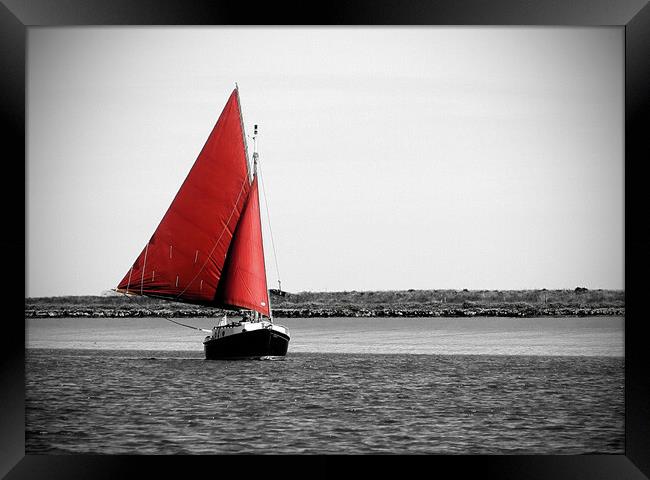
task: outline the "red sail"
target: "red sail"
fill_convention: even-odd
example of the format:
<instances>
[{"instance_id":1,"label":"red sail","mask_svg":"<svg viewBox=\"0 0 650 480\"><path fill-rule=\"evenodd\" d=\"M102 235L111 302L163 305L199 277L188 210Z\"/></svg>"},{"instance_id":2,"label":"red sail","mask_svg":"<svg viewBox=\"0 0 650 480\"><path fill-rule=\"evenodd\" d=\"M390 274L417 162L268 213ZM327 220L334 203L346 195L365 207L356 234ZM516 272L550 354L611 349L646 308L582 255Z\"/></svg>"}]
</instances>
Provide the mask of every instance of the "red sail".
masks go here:
<instances>
[{"instance_id":1,"label":"red sail","mask_svg":"<svg viewBox=\"0 0 650 480\"><path fill-rule=\"evenodd\" d=\"M183 302L213 304L217 286L221 277L226 255L250 189L244 136L241 117L238 92L235 88L197 159L169 208L148 243L118 286L118 290L130 293L164 297Z\"/></svg>"},{"instance_id":2,"label":"red sail","mask_svg":"<svg viewBox=\"0 0 650 480\"><path fill-rule=\"evenodd\" d=\"M249 195L231 244L222 279L217 292L216 299L218 303L233 306L241 307L257 311L270 318L270 311L265 269L257 178L256 176L253 181Z\"/></svg>"}]
</instances>

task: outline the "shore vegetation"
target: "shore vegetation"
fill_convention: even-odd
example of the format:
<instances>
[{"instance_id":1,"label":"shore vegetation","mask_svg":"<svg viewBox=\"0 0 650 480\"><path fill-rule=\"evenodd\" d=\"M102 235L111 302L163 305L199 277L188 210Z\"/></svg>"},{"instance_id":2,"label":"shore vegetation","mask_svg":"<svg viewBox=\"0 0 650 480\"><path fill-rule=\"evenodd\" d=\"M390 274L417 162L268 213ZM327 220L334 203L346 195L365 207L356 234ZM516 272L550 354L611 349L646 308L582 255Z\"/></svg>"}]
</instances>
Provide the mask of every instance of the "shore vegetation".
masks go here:
<instances>
[{"instance_id":1,"label":"shore vegetation","mask_svg":"<svg viewBox=\"0 0 650 480\"><path fill-rule=\"evenodd\" d=\"M574 289L554 290L412 290L313 292L302 292L294 293L271 290L271 304L274 317L308 318L313 317L461 317L484 316L521 317L552 316L617 316L625 314L625 292L621 290L591 290L581 286ZM104 295L85 296L34 297L25 299L25 317L149 317L154 316L177 317L216 317L233 312L219 308L200 306L141 296L128 296L107 291Z\"/></svg>"}]
</instances>

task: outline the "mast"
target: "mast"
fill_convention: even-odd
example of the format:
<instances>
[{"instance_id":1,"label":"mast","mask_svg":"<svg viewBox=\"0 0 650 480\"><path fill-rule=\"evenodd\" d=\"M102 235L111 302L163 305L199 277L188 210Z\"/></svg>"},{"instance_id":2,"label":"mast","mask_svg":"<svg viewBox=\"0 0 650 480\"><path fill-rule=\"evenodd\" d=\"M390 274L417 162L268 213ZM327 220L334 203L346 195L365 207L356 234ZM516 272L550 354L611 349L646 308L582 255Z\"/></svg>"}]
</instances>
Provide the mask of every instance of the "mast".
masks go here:
<instances>
[{"instance_id":1,"label":"mast","mask_svg":"<svg viewBox=\"0 0 650 480\"><path fill-rule=\"evenodd\" d=\"M239 114L241 125L242 135L244 144L244 148L246 157L246 164L248 173L249 181L251 184L255 174L255 167L251 169L246 135L242 111L241 108L241 103L238 86L237 82L235 82L235 89L237 92L238 98L240 101L238 102L239 108ZM254 320L257 321L259 313L255 311L252 311ZM255 158L255 152L254 154L254 160Z\"/></svg>"},{"instance_id":2,"label":"mast","mask_svg":"<svg viewBox=\"0 0 650 480\"><path fill-rule=\"evenodd\" d=\"M249 175L249 180L251 184L256 174L256 161L257 157L255 141L255 136L253 136L254 143L253 164L252 170L248 151L247 137L245 131L243 116L241 109L241 101L239 101L239 113L246 157L246 163ZM254 321L259 321L260 314L254 310L252 312ZM237 90L237 94L239 98L239 95L238 85L235 81L235 89ZM255 125L255 134L257 129L257 125Z\"/></svg>"},{"instance_id":3,"label":"mast","mask_svg":"<svg viewBox=\"0 0 650 480\"><path fill-rule=\"evenodd\" d=\"M255 124L252 139L253 137L253 159L252 178L254 179L257 174L257 161L258 157L257 150L256 138L257 134L257 124ZM254 319L256 321L260 321L261 317L260 313L256 311L253 311ZM266 275L266 269L264 266L264 271ZM269 312L270 310L270 302L269 304Z\"/></svg>"},{"instance_id":4,"label":"mast","mask_svg":"<svg viewBox=\"0 0 650 480\"><path fill-rule=\"evenodd\" d=\"M257 165L259 156L257 150L257 145L258 125L255 123L253 131L253 177L255 178L257 175ZM269 320L272 324L273 320L272 313L271 296L270 291L268 294ZM265 276L266 274L266 268L265 261L263 255L264 267ZM255 312L258 317L259 313ZM262 243L262 250L263 248L263 241Z\"/></svg>"},{"instance_id":5,"label":"mast","mask_svg":"<svg viewBox=\"0 0 650 480\"><path fill-rule=\"evenodd\" d=\"M257 163L258 159L257 146L257 142L256 142L258 131L258 126L259 125L255 124L252 139L253 137L253 176L257 175Z\"/></svg>"},{"instance_id":6,"label":"mast","mask_svg":"<svg viewBox=\"0 0 650 480\"><path fill-rule=\"evenodd\" d=\"M266 268L264 260L263 242L261 225L260 208L256 162L252 165L246 165L245 180L247 188L245 200L242 210L232 234L232 239L225 257L221 276L213 297L213 304L242 309L253 312L252 316L258 321L261 314L270 318L269 295L266 277ZM246 156L246 143L239 137L242 157ZM237 111L237 122L239 131L243 133L240 111ZM239 95L235 89L235 96Z\"/></svg>"}]
</instances>

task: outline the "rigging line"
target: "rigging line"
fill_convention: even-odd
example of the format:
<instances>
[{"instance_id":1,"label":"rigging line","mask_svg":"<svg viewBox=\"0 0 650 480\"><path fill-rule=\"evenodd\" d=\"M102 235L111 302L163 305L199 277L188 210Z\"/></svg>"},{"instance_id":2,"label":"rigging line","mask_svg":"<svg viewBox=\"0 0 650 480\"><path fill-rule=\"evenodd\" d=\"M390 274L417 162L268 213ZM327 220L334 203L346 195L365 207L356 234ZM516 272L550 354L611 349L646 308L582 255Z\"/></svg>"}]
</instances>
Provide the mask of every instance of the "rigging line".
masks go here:
<instances>
[{"instance_id":1,"label":"rigging line","mask_svg":"<svg viewBox=\"0 0 650 480\"><path fill-rule=\"evenodd\" d=\"M238 103L237 101L240 121L240 124L242 135L245 152L246 160L247 172L252 182L252 177L251 172L249 155L248 152L247 137L245 133L244 122L243 115L241 107L241 100L237 83L235 81L235 88L236 88Z\"/></svg>"},{"instance_id":2,"label":"rigging line","mask_svg":"<svg viewBox=\"0 0 650 480\"><path fill-rule=\"evenodd\" d=\"M209 333L211 333L211 330L204 329L181 323L171 319L165 316L162 316L163 319L182 326L193 329ZM132 297L136 295L130 296L123 292L120 292L114 289L117 293L120 293L136 303L141 307L147 310L149 310L148 308L133 298Z\"/></svg>"},{"instance_id":3,"label":"rigging line","mask_svg":"<svg viewBox=\"0 0 650 480\"><path fill-rule=\"evenodd\" d=\"M178 325L190 328L204 332L212 333L211 332L211 330L204 329L188 325L175 321L167 317L164 317L162 318Z\"/></svg>"},{"instance_id":4,"label":"rigging line","mask_svg":"<svg viewBox=\"0 0 650 480\"><path fill-rule=\"evenodd\" d=\"M264 182L260 166L258 163L259 178L260 177L265 204L268 222L270 235L271 237L271 241L276 269L276 271L278 278L278 283L281 291L281 284L280 275L277 258L276 250L274 242L274 239L272 231L267 198L265 192Z\"/></svg>"},{"instance_id":5,"label":"rigging line","mask_svg":"<svg viewBox=\"0 0 650 480\"><path fill-rule=\"evenodd\" d=\"M246 175L242 184L239 194L228 219L219 237L213 246L210 252L207 256L200 269L192 279L186 286L175 298L178 298L185 293L185 292L201 273L204 269L211 257L213 253L220 241L223 235L227 229L231 219L237 207L248 178L248 175Z\"/></svg>"}]
</instances>

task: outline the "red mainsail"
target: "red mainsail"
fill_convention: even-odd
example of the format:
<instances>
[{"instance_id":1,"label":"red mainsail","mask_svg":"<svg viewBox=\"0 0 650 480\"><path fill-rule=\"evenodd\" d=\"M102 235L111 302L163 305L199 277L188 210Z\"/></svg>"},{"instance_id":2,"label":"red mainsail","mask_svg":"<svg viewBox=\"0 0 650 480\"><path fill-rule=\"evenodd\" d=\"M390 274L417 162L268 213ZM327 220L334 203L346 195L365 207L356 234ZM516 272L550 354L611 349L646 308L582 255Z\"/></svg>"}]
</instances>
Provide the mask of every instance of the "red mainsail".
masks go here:
<instances>
[{"instance_id":1,"label":"red mainsail","mask_svg":"<svg viewBox=\"0 0 650 480\"><path fill-rule=\"evenodd\" d=\"M215 298L218 304L237 306L257 311L270 318L270 311L265 269L261 224L257 176L255 175L247 201L232 240L221 280Z\"/></svg>"},{"instance_id":2,"label":"red mainsail","mask_svg":"<svg viewBox=\"0 0 650 480\"><path fill-rule=\"evenodd\" d=\"M197 159L169 208L148 243L117 287L119 291L135 294L161 297L189 303L217 304L215 297L232 239L251 189L238 90L234 89Z\"/></svg>"}]
</instances>

